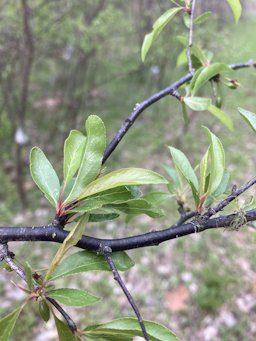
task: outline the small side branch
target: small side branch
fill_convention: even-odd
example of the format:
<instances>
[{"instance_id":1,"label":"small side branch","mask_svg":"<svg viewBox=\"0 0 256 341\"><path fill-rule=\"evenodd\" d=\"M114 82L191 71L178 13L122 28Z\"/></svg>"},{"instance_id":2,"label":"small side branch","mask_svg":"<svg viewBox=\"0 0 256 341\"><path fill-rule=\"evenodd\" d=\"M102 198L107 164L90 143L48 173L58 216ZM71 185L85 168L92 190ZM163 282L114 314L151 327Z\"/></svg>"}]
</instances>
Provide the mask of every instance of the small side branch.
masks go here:
<instances>
[{"instance_id":1,"label":"small side branch","mask_svg":"<svg viewBox=\"0 0 256 341\"><path fill-rule=\"evenodd\" d=\"M26 282L27 282L25 272L14 262L12 257L13 254L9 251L7 242L0 245L0 261L5 260L6 262L9 266L11 270L15 272L18 276Z\"/></svg>"},{"instance_id":2,"label":"small side branch","mask_svg":"<svg viewBox=\"0 0 256 341\"><path fill-rule=\"evenodd\" d=\"M147 98L135 106L133 110L129 116L125 119L119 130L118 130L113 138L107 146L104 153L103 160L103 164L104 164L116 148L128 131L139 117L147 108L152 106L155 103L159 101L163 98L167 96L171 95L175 97L180 101L180 95L174 96L177 94L176 90L184 84L188 82L193 78L193 74L189 73L184 76L167 87L164 88L158 92ZM256 62L252 60L247 61L249 62L234 64L230 64L229 67L234 70L239 70L237 69L252 67L256 67Z\"/></svg>"},{"instance_id":3,"label":"small side branch","mask_svg":"<svg viewBox=\"0 0 256 341\"><path fill-rule=\"evenodd\" d=\"M13 257L14 257L13 253L9 251L7 243L4 243L0 244L0 261L1 261L5 260L11 269L13 271L24 281L27 283L27 279L24 270L20 267L13 261ZM66 321L68 325L68 326L73 333L77 331L77 327L75 323L71 318L64 310L53 298L47 297L45 298L56 308ZM36 291L39 287L35 282L33 285Z\"/></svg>"},{"instance_id":4,"label":"small side branch","mask_svg":"<svg viewBox=\"0 0 256 341\"><path fill-rule=\"evenodd\" d=\"M217 213L221 211L227 206L235 199L251 187L256 184L256 176L254 177L239 188L233 190L231 194L219 203L214 207L209 209L205 214L205 216L209 218Z\"/></svg>"},{"instance_id":5,"label":"small side branch","mask_svg":"<svg viewBox=\"0 0 256 341\"><path fill-rule=\"evenodd\" d=\"M116 280L127 298L129 302L135 313L139 323L145 340L150 341L149 340L143 320L138 308L133 298L124 283L113 261L111 256L112 250L108 246L104 246L102 252L113 274L114 279Z\"/></svg>"},{"instance_id":6,"label":"small side branch","mask_svg":"<svg viewBox=\"0 0 256 341\"><path fill-rule=\"evenodd\" d=\"M187 52L188 64L188 68L190 73L193 74L194 72L193 66L192 63L192 55L193 37L193 23L195 6L196 0L191 0L190 5L190 14L189 31L189 44Z\"/></svg>"}]
</instances>

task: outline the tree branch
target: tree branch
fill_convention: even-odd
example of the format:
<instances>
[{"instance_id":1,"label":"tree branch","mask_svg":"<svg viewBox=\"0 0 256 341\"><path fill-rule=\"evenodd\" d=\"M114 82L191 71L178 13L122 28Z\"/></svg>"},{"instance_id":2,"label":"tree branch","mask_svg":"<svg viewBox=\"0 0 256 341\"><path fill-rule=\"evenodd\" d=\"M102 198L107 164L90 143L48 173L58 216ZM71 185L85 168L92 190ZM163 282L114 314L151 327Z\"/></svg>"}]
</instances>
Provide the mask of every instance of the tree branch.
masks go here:
<instances>
[{"instance_id":1,"label":"tree branch","mask_svg":"<svg viewBox=\"0 0 256 341\"><path fill-rule=\"evenodd\" d=\"M106 148L103 159L103 163L107 162L106 161L116 148L125 135L140 115L143 112L149 107L163 98L169 95L175 96L177 89L192 79L193 76L190 72L175 82L144 100L141 103L137 104L127 119L125 120L120 128ZM244 63L234 64L230 64L229 67L234 70L239 70L237 69L252 67L256 67L256 61L251 60Z\"/></svg>"},{"instance_id":2,"label":"tree branch","mask_svg":"<svg viewBox=\"0 0 256 341\"><path fill-rule=\"evenodd\" d=\"M134 311L139 323L145 340L149 341L148 335L141 315L139 309L129 291L125 285L113 261L111 256L112 250L108 246L104 246L106 247L103 247L101 252L104 256L113 274L114 279L117 281L128 301Z\"/></svg>"},{"instance_id":3,"label":"tree branch","mask_svg":"<svg viewBox=\"0 0 256 341\"><path fill-rule=\"evenodd\" d=\"M236 217L236 213L209 219L202 219L202 222L191 222L179 225L173 225L166 229L129 237L117 239L102 239L84 235L76 245L77 247L94 251L99 251L104 246L109 246L113 252L118 251L123 251L132 249L158 245L163 242L210 229L214 229L224 227L229 227ZM0 227L0 242L2 243L10 241L42 241L62 243L70 232L60 229L56 229L56 225L50 225L38 227ZM254 221L256 220L256 209L245 211L244 216L247 222Z\"/></svg>"}]
</instances>

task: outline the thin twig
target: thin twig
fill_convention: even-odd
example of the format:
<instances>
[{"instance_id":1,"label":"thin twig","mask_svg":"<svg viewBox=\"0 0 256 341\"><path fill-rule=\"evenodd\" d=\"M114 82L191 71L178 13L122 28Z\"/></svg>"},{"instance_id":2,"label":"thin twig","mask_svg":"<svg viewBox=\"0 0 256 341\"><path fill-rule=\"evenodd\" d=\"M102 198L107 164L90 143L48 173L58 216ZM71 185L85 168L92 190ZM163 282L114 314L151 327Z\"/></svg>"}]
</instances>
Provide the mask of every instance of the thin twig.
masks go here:
<instances>
[{"instance_id":1,"label":"thin twig","mask_svg":"<svg viewBox=\"0 0 256 341\"><path fill-rule=\"evenodd\" d=\"M120 128L106 148L103 159L103 165L116 148L126 134L134 123L139 117L142 112L143 112L149 107L163 98L170 95L175 96L177 89L183 85L191 80L194 74L188 73L175 82L144 100L136 105L130 115L125 119ZM248 62L235 64L230 64L229 67L234 70L237 70L242 68L255 67L256 63L255 61L249 60Z\"/></svg>"},{"instance_id":2,"label":"thin twig","mask_svg":"<svg viewBox=\"0 0 256 341\"><path fill-rule=\"evenodd\" d=\"M149 339L142 317L138 308L134 300L129 291L125 285L113 261L111 256L112 250L108 246L104 246L102 252L109 266L112 271L114 279L116 280L127 298L128 301L135 313L139 323L145 340L149 341Z\"/></svg>"},{"instance_id":3,"label":"thin twig","mask_svg":"<svg viewBox=\"0 0 256 341\"><path fill-rule=\"evenodd\" d=\"M191 0L190 3L190 13L189 30L189 44L187 52L188 66L189 71L192 75L194 73L194 69L192 63L192 55L193 37L193 23L195 6L196 0Z\"/></svg>"},{"instance_id":4,"label":"thin twig","mask_svg":"<svg viewBox=\"0 0 256 341\"><path fill-rule=\"evenodd\" d=\"M27 280L26 275L23 269L18 266L13 260L11 256L11 253L8 248L8 244L7 243L4 243L0 244L0 261L5 260L11 269L13 271L23 280L27 283ZM77 330L77 327L75 323L71 318L64 310L53 298L47 297L46 298L47 300L52 303L52 304L60 313L66 321L70 329L73 333ZM40 287L35 283L33 283L34 289L36 290Z\"/></svg>"},{"instance_id":5,"label":"thin twig","mask_svg":"<svg viewBox=\"0 0 256 341\"><path fill-rule=\"evenodd\" d=\"M219 203L214 207L209 209L204 215L205 216L209 218L217 213L221 211L235 199L251 187L256 184L256 177L253 177L252 179L247 182L239 188L235 189L231 194Z\"/></svg>"},{"instance_id":6,"label":"thin twig","mask_svg":"<svg viewBox=\"0 0 256 341\"><path fill-rule=\"evenodd\" d=\"M6 243L4 243L0 245L0 259L2 260L4 259L9 266L11 270L15 272L18 276L26 282L27 282L26 276L24 271L14 262L11 256L11 254L8 248L8 244Z\"/></svg>"}]
</instances>

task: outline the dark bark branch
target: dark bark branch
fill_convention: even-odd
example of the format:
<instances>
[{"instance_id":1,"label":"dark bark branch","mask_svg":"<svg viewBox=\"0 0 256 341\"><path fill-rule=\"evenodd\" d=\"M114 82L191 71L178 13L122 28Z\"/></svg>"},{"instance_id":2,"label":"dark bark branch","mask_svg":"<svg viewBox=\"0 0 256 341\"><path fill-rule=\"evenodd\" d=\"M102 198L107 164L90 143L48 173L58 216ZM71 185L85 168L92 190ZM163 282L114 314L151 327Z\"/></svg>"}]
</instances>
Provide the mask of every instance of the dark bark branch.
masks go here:
<instances>
[{"instance_id":1,"label":"dark bark branch","mask_svg":"<svg viewBox=\"0 0 256 341\"><path fill-rule=\"evenodd\" d=\"M203 220L200 223L200 220L183 224L177 226L176 224L166 229L129 237L117 239L102 239L84 235L76 246L82 249L86 249L94 251L98 251L102 249L102 247L107 246L111 248L113 252L118 251L123 251L132 249L158 245L162 242L211 229L221 228L222 227L226 228L232 226L232 221L233 223L237 216L235 213L229 215ZM58 228L54 225L49 225L38 227L0 227L0 241L1 243L13 241L42 241L62 243L67 236L69 232ZM244 219L248 222L256 220L256 209L255 209L244 212Z\"/></svg>"},{"instance_id":2,"label":"dark bark branch","mask_svg":"<svg viewBox=\"0 0 256 341\"><path fill-rule=\"evenodd\" d=\"M145 326L141 315L139 309L129 291L123 281L113 261L111 256L112 250L108 246L104 246L101 252L105 257L105 258L113 274L114 279L116 280L126 297L134 312L136 316L142 331L145 341L150 341L149 340Z\"/></svg>"},{"instance_id":3,"label":"dark bark branch","mask_svg":"<svg viewBox=\"0 0 256 341\"><path fill-rule=\"evenodd\" d=\"M225 207L240 195L250 188L251 187L256 183L256 177L254 177L242 186L240 188L233 190L231 194L219 203L214 207L209 209L204 216L208 217L208 218L223 210Z\"/></svg>"}]
</instances>

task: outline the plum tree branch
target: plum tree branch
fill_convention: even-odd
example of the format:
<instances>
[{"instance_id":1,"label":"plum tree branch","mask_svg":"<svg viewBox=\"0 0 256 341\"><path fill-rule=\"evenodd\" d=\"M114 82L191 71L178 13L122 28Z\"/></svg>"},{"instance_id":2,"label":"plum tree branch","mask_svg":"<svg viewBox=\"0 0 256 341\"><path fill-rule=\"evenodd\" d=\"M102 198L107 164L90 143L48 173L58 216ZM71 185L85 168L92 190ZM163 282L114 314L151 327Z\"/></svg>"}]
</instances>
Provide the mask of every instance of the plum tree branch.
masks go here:
<instances>
[{"instance_id":1,"label":"plum tree branch","mask_svg":"<svg viewBox=\"0 0 256 341\"><path fill-rule=\"evenodd\" d=\"M210 229L230 227L236 217L236 213L204 220L195 227L195 222L190 222L179 225L175 224L166 229L154 231L139 235L116 239L102 239L84 235L76 245L77 247L94 251L99 251L104 246L109 246L112 250L112 252L129 250L143 247L156 246L163 242ZM11 241L43 241L61 243L65 240L69 232L62 229L58 229L55 225L48 224L50 225L35 227L0 227L0 243ZM254 221L256 220L256 209L245 211L244 216L247 222Z\"/></svg>"},{"instance_id":2,"label":"plum tree branch","mask_svg":"<svg viewBox=\"0 0 256 341\"><path fill-rule=\"evenodd\" d=\"M129 116L125 120L122 125L113 138L106 148L103 159L104 164L109 157L116 148L128 131L134 123L139 117L142 112L143 112L149 107L163 98L169 95L179 98L175 95L177 94L176 90L184 84L191 80L193 76L190 72L175 82L144 100L135 106L133 110ZM256 67L256 61L250 60L248 62L235 64L230 64L229 67L234 70L239 70L237 69L252 67Z\"/></svg>"},{"instance_id":3,"label":"plum tree branch","mask_svg":"<svg viewBox=\"0 0 256 341\"><path fill-rule=\"evenodd\" d=\"M109 246L104 246L101 252L104 256L113 274L114 279L116 280L126 297L129 303L134 311L141 328L145 341L149 341L148 335L141 315L139 309L129 291L123 281L115 265L111 256L112 250Z\"/></svg>"}]
</instances>

